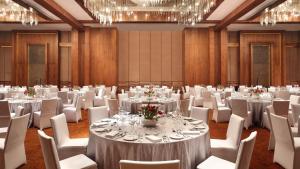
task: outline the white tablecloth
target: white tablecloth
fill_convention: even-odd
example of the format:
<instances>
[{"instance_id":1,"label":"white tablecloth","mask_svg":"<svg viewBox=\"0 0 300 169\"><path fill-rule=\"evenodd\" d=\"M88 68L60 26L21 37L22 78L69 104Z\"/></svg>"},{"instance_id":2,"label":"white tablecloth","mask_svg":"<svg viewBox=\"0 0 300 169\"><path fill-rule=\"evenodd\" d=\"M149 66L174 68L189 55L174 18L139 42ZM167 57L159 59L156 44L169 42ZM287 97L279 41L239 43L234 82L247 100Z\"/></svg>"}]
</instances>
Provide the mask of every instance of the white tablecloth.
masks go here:
<instances>
[{"instance_id":1,"label":"white tablecloth","mask_svg":"<svg viewBox=\"0 0 300 169\"><path fill-rule=\"evenodd\" d=\"M147 103L154 104L159 104L162 106L163 106L161 110L162 110L165 112L172 112L176 110L177 106L177 102L174 100L170 98L163 99L159 99L147 100L143 98L138 98L140 99L128 99L122 100L122 109L128 112L134 113L138 113L143 103L144 104L149 104Z\"/></svg>"},{"instance_id":2,"label":"white tablecloth","mask_svg":"<svg viewBox=\"0 0 300 169\"><path fill-rule=\"evenodd\" d=\"M154 143L145 138L146 134L136 141L126 141L122 138L112 139L106 137L104 133L96 132L94 127L90 127L90 135L88 149L88 156L95 159L98 165L98 169L119 169L119 161L122 160L157 161L180 159L181 169L195 169L197 165L210 156L210 139L208 126L204 123L202 124L205 128L201 130L201 134L185 136L182 140L174 140L169 137L166 139L158 143ZM143 131L145 133L156 133L158 138L164 135L170 136L175 133L172 131L176 122L170 118L166 118L166 124L158 124L158 127L151 129L140 126L139 131ZM188 130L192 128L192 125L187 122L187 124L181 126L181 130Z\"/></svg>"}]
</instances>

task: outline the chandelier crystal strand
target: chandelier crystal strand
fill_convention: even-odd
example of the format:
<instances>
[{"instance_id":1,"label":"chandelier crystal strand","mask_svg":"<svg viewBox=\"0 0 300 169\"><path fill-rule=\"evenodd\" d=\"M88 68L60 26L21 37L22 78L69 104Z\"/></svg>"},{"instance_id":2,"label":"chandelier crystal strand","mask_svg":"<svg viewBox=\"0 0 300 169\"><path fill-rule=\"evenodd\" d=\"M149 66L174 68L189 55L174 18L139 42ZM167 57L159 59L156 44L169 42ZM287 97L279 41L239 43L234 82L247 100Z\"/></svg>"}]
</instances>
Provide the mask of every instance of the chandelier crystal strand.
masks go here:
<instances>
[{"instance_id":1,"label":"chandelier crystal strand","mask_svg":"<svg viewBox=\"0 0 300 169\"><path fill-rule=\"evenodd\" d=\"M91 0L84 0L84 6L93 14L100 24L105 25L110 25L114 22L123 21L125 17L130 18L134 15L134 20L137 20L139 12L146 12L145 16L149 19L149 16L159 16L166 21L178 22L180 24L190 25L194 25L202 20L204 15L208 13L212 7L216 6L216 0L129 0ZM146 11L148 6L152 10Z\"/></svg>"},{"instance_id":2,"label":"chandelier crystal strand","mask_svg":"<svg viewBox=\"0 0 300 169\"><path fill-rule=\"evenodd\" d=\"M27 9L19 5L11 0L0 0L0 19L6 21L15 21L20 22L24 25L26 26L27 25L33 26L38 24L38 18L36 12L31 8Z\"/></svg>"},{"instance_id":3,"label":"chandelier crystal strand","mask_svg":"<svg viewBox=\"0 0 300 169\"><path fill-rule=\"evenodd\" d=\"M278 6L270 10L267 7L264 12L261 16L260 20L260 24L263 26L271 26L275 25L279 22L287 22L291 19L293 18L300 17L300 1L298 0L288 0Z\"/></svg>"}]
</instances>

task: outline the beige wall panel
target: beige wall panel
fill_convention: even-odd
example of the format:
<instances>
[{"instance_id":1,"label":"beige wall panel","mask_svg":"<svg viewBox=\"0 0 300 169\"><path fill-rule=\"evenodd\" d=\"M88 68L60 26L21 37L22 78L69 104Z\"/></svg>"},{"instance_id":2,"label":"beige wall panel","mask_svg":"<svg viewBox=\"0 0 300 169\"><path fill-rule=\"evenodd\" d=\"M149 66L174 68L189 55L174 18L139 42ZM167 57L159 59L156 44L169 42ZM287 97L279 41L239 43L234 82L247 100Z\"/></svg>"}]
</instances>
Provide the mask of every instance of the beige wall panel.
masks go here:
<instances>
[{"instance_id":1,"label":"beige wall panel","mask_svg":"<svg viewBox=\"0 0 300 169\"><path fill-rule=\"evenodd\" d=\"M164 31L163 33L162 31L162 81L171 81L172 79L172 33L168 31Z\"/></svg>"},{"instance_id":2,"label":"beige wall panel","mask_svg":"<svg viewBox=\"0 0 300 169\"><path fill-rule=\"evenodd\" d=\"M68 47L61 47L60 50L60 81L70 81L71 79L69 71L71 66L71 63L69 59L70 57L70 48Z\"/></svg>"},{"instance_id":3,"label":"beige wall panel","mask_svg":"<svg viewBox=\"0 0 300 169\"><path fill-rule=\"evenodd\" d=\"M133 81L135 82L139 81L139 70L140 72L139 65L139 32L137 31L132 31L130 32L129 33L129 81Z\"/></svg>"},{"instance_id":4,"label":"beige wall panel","mask_svg":"<svg viewBox=\"0 0 300 169\"><path fill-rule=\"evenodd\" d=\"M118 74L119 82L127 82L129 79L128 74L129 76L129 42L129 32L127 31L119 31L119 49L118 66L118 70L119 76Z\"/></svg>"},{"instance_id":5,"label":"beige wall panel","mask_svg":"<svg viewBox=\"0 0 300 169\"><path fill-rule=\"evenodd\" d=\"M5 65L4 60L5 62L5 56L4 52L5 48L0 47L0 81L4 81L5 79L5 75L4 77L5 71Z\"/></svg>"},{"instance_id":6,"label":"beige wall panel","mask_svg":"<svg viewBox=\"0 0 300 169\"><path fill-rule=\"evenodd\" d=\"M182 32L180 31L175 31L177 32L172 32L172 47L171 45L172 51L172 81L183 81L182 75L183 73L183 62L182 47L183 43L182 42Z\"/></svg>"},{"instance_id":7,"label":"beige wall panel","mask_svg":"<svg viewBox=\"0 0 300 169\"><path fill-rule=\"evenodd\" d=\"M232 47L228 48L228 81L233 82L238 82L239 74L239 48L235 47Z\"/></svg>"},{"instance_id":8,"label":"beige wall panel","mask_svg":"<svg viewBox=\"0 0 300 169\"><path fill-rule=\"evenodd\" d=\"M140 46L140 54L139 52L140 60L140 81L141 83L146 82L150 82L151 79L150 74L151 66L150 68L151 62L150 39L151 39L150 37L151 33L147 31L141 31L140 34L140 42L139 40Z\"/></svg>"},{"instance_id":9,"label":"beige wall panel","mask_svg":"<svg viewBox=\"0 0 300 169\"><path fill-rule=\"evenodd\" d=\"M161 37L161 32L156 31L152 31L154 32L151 32L151 82L160 82L162 78L161 73L162 73L161 64L162 66L161 57L162 48Z\"/></svg>"}]
</instances>

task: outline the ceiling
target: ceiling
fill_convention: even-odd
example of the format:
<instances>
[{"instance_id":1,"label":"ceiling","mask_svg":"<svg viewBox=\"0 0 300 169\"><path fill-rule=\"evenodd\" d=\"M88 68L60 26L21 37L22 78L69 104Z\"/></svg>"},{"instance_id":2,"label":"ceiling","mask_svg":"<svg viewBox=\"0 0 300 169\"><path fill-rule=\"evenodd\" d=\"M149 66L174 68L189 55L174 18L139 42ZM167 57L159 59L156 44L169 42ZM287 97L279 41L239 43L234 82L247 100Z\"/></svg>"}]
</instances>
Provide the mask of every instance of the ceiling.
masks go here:
<instances>
[{"instance_id":1,"label":"ceiling","mask_svg":"<svg viewBox=\"0 0 300 169\"><path fill-rule=\"evenodd\" d=\"M217 0L217 6L211 10L211 11L202 22L196 24L194 27L208 27L217 26L221 22L225 22L224 26L231 30L263 29L282 30L300 30L300 18L294 23L279 24L273 27L261 27L255 18L259 17L259 15L264 9L281 0ZM42 29L69 30L77 26L81 28L85 26L97 27L101 27L88 10L84 6L82 0L13 0L16 2L21 1L32 7L37 11L49 19L45 21L40 21L39 25L35 27L27 27L17 23L0 22L0 30L25 29ZM185 26L159 20L154 19L150 21L140 20L128 20L123 23L116 23L112 25L121 29L137 29L136 25L140 25L140 29L148 29L147 27L155 25L155 28L162 29L183 29ZM240 12L238 11L240 7L246 4L247 2L250 7L251 4L251 8L245 8L246 12ZM52 9L40 2L45 2L51 5L53 3L57 5L55 9ZM150 11L153 9L145 7L144 10ZM235 15L234 20L229 17ZM134 2L138 0L130 0ZM249 2L253 2L253 5Z\"/></svg>"}]
</instances>

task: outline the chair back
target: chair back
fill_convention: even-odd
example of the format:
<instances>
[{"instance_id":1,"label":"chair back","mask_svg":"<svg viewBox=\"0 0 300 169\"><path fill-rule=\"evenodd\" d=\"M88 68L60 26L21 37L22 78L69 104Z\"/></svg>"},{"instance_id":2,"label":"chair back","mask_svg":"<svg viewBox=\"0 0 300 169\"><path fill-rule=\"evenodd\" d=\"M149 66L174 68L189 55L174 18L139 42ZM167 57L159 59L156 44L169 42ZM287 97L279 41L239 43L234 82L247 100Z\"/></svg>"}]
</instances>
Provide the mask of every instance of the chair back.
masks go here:
<instances>
[{"instance_id":1,"label":"chair back","mask_svg":"<svg viewBox=\"0 0 300 169\"><path fill-rule=\"evenodd\" d=\"M16 111L15 114L16 112L15 116L17 117L25 115L24 114L24 107L22 106L18 106Z\"/></svg>"},{"instance_id":2,"label":"chair back","mask_svg":"<svg viewBox=\"0 0 300 169\"><path fill-rule=\"evenodd\" d=\"M220 93L214 93L214 97L215 96L218 103L222 103L222 101Z\"/></svg>"},{"instance_id":3,"label":"chair back","mask_svg":"<svg viewBox=\"0 0 300 169\"><path fill-rule=\"evenodd\" d=\"M55 144L55 143L52 137L47 136L42 130L38 130L39 139L41 144L42 152L44 157L44 161L45 163L46 169L60 169L59 159L57 151Z\"/></svg>"},{"instance_id":4,"label":"chair back","mask_svg":"<svg viewBox=\"0 0 300 169\"><path fill-rule=\"evenodd\" d=\"M215 96L211 96L212 108L214 111L218 111L218 106L217 101Z\"/></svg>"},{"instance_id":5,"label":"chair back","mask_svg":"<svg viewBox=\"0 0 300 169\"><path fill-rule=\"evenodd\" d=\"M290 99L289 109L290 109L293 107L290 105L295 104L299 104L300 100L300 96L295 95L291 95L289 101Z\"/></svg>"},{"instance_id":6,"label":"chair back","mask_svg":"<svg viewBox=\"0 0 300 169\"><path fill-rule=\"evenodd\" d=\"M138 161L124 160L120 160L120 169L180 169L180 162L179 160L163 161Z\"/></svg>"},{"instance_id":7,"label":"chair back","mask_svg":"<svg viewBox=\"0 0 300 169\"><path fill-rule=\"evenodd\" d=\"M107 99L109 112L109 116L111 117L116 114L118 114L119 110L119 106L118 101L117 99Z\"/></svg>"},{"instance_id":8,"label":"chair back","mask_svg":"<svg viewBox=\"0 0 300 169\"><path fill-rule=\"evenodd\" d=\"M249 169L250 164L254 147L256 139L257 133L255 130L254 132L252 132L248 138L244 139L241 141L237 157L236 164L235 168L238 169Z\"/></svg>"},{"instance_id":9,"label":"chair back","mask_svg":"<svg viewBox=\"0 0 300 169\"><path fill-rule=\"evenodd\" d=\"M111 94L110 94L112 99L116 99L117 87L116 86L112 86Z\"/></svg>"},{"instance_id":10,"label":"chair back","mask_svg":"<svg viewBox=\"0 0 300 169\"><path fill-rule=\"evenodd\" d=\"M248 109L247 100L245 99L241 99L233 98L232 100L231 98L232 110L232 114L238 115L239 116L245 118L248 116Z\"/></svg>"},{"instance_id":11,"label":"chair back","mask_svg":"<svg viewBox=\"0 0 300 169\"><path fill-rule=\"evenodd\" d=\"M190 96L189 99L188 111L191 111L191 109L194 104L195 96Z\"/></svg>"},{"instance_id":12,"label":"chair back","mask_svg":"<svg viewBox=\"0 0 300 169\"><path fill-rule=\"evenodd\" d=\"M209 101L207 102L211 101L211 98L212 96L210 91L203 91L202 94L204 102L205 101Z\"/></svg>"},{"instance_id":13,"label":"chair back","mask_svg":"<svg viewBox=\"0 0 300 169\"><path fill-rule=\"evenodd\" d=\"M291 107L292 111L292 115L295 123L298 121L300 114L300 104L292 104ZM299 127L299 124L298 125Z\"/></svg>"},{"instance_id":14,"label":"chair back","mask_svg":"<svg viewBox=\"0 0 300 169\"><path fill-rule=\"evenodd\" d=\"M9 107L8 101L0 101L0 127L7 127L9 125L11 118Z\"/></svg>"},{"instance_id":15,"label":"chair back","mask_svg":"<svg viewBox=\"0 0 300 169\"><path fill-rule=\"evenodd\" d=\"M122 102L123 100L128 98L128 93L120 93L122 94L118 94L118 98L120 106L122 106Z\"/></svg>"},{"instance_id":16,"label":"chair back","mask_svg":"<svg viewBox=\"0 0 300 169\"><path fill-rule=\"evenodd\" d=\"M89 119L89 123L90 125L99 120L105 118L109 117L108 107L106 106L102 106L100 107L93 107L88 109Z\"/></svg>"},{"instance_id":17,"label":"chair back","mask_svg":"<svg viewBox=\"0 0 300 169\"><path fill-rule=\"evenodd\" d=\"M289 125L288 119L284 117L274 114L270 114L273 131L276 143L275 146L275 152L276 150L276 146L280 146L283 149L287 149L291 151L294 151L294 140L292 136L291 129Z\"/></svg>"},{"instance_id":18,"label":"chair back","mask_svg":"<svg viewBox=\"0 0 300 169\"><path fill-rule=\"evenodd\" d=\"M272 106L273 104L274 111L276 115L286 116L288 115L289 105L289 101L287 100L273 100Z\"/></svg>"},{"instance_id":19,"label":"chair back","mask_svg":"<svg viewBox=\"0 0 300 169\"><path fill-rule=\"evenodd\" d=\"M57 110L57 99L44 99L46 100L42 100L41 113L41 117L52 117L52 115L55 115Z\"/></svg>"},{"instance_id":20,"label":"chair back","mask_svg":"<svg viewBox=\"0 0 300 169\"><path fill-rule=\"evenodd\" d=\"M98 97L103 98L105 95L105 88L102 87L98 89Z\"/></svg>"},{"instance_id":21,"label":"chair back","mask_svg":"<svg viewBox=\"0 0 300 169\"><path fill-rule=\"evenodd\" d=\"M289 91L285 90L279 90L281 91L276 91L275 93L275 97L278 98L285 100L289 100L290 96L290 95Z\"/></svg>"},{"instance_id":22,"label":"chair back","mask_svg":"<svg viewBox=\"0 0 300 169\"><path fill-rule=\"evenodd\" d=\"M93 101L95 97L95 95L96 95L94 91L87 91L85 95L85 104L89 106L87 107L93 107Z\"/></svg>"},{"instance_id":23,"label":"chair back","mask_svg":"<svg viewBox=\"0 0 300 169\"><path fill-rule=\"evenodd\" d=\"M226 138L228 140L235 146L238 146L240 142L241 138L241 136L244 124L244 119L242 117L232 114L230 118L230 119L227 131Z\"/></svg>"},{"instance_id":24,"label":"chair back","mask_svg":"<svg viewBox=\"0 0 300 169\"><path fill-rule=\"evenodd\" d=\"M112 87L105 87L105 94L106 96L110 96L111 94Z\"/></svg>"},{"instance_id":25,"label":"chair back","mask_svg":"<svg viewBox=\"0 0 300 169\"><path fill-rule=\"evenodd\" d=\"M24 145L26 133L27 131L27 127L30 115L28 114L23 116L12 118L11 120L8 129L8 131L5 140L4 151L8 151L20 145Z\"/></svg>"},{"instance_id":26,"label":"chair back","mask_svg":"<svg viewBox=\"0 0 300 169\"><path fill-rule=\"evenodd\" d=\"M208 108L198 107L192 107L191 110L191 115L190 115L191 117L199 120L203 120L207 125L208 123L208 114L209 110Z\"/></svg>"},{"instance_id":27,"label":"chair back","mask_svg":"<svg viewBox=\"0 0 300 169\"><path fill-rule=\"evenodd\" d=\"M57 95L61 100L63 104L67 104L68 102L68 95L67 91L59 91Z\"/></svg>"},{"instance_id":28,"label":"chair back","mask_svg":"<svg viewBox=\"0 0 300 169\"><path fill-rule=\"evenodd\" d=\"M55 116L50 119L51 125L53 129L54 138L55 142L59 148L68 138L69 140L69 132L65 115L63 112L62 114Z\"/></svg>"},{"instance_id":29,"label":"chair back","mask_svg":"<svg viewBox=\"0 0 300 169\"><path fill-rule=\"evenodd\" d=\"M181 112L183 116L189 117L189 111L188 111L190 99L182 99L184 100L180 100L180 112Z\"/></svg>"}]
</instances>

